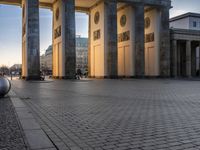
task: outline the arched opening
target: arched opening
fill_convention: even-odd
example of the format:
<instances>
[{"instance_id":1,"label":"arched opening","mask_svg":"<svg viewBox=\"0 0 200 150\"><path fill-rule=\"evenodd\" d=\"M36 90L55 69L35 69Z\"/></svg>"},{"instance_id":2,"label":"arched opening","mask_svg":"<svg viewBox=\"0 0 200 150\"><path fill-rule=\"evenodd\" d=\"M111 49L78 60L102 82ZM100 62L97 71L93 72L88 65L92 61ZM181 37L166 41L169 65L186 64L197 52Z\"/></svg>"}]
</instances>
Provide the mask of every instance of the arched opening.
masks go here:
<instances>
[{"instance_id":1,"label":"arched opening","mask_svg":"<svg viewBox=\"0 0 200 150\"><path fill-rule=\"evenodd\" d=\"M76 71L78 74L79 72L82 77L87 77L88 75L88 19L89 21L88 16L86 13L76 12L76 45Z\"/></svg>"},{"instance_id":2,"label":"arched opening","mask_svg":"<svg viewBox=\"0 0 200 150\"><path fill-rule=\"evenodd\" d=\"M52 75L52 14L53 14L51 10L50 9L46 9L40 8L40 71L41 71L43 75L47 76Z\"/></svg>"},{"instance_id":3,"label":"arched opening","mask_svg":"<svg viewBox=\"0 0 200 150\"><path fill-rule=\"evenodd\" d=\"M21 7L17 6L8 5L0 4L0 18L1 22L0 35L0 73L3 73L7 75L13 74L13 76L17 76L19 75L21 71L21 67L22 59L21 60L22 54L22 40L21 36L22 30L22 11Z\"/></svg>"}]
</instances>

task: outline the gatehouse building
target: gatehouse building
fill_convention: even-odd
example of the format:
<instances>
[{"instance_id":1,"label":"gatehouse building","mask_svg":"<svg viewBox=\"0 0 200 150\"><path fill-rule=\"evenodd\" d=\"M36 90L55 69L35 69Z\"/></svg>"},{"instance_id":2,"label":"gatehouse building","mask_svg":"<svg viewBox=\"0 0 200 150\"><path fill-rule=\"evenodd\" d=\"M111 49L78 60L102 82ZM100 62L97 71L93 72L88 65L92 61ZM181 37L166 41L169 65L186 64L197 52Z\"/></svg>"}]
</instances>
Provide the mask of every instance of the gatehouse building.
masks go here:
<instances>
[{"instance_id":1,"label":"gatehouse building","mask_svg":"<svg viewBox=\"0 0 200 150\"><path fill-rule=\"evenodd\" d=\"M40 59L39 52L40 48L39 39L40 32L39 27L39 7L43 7L51 9L53 12L53 25L52 29L53 33L53 41L52 45L53 51L53 75L55 78L68 79L74 78L76 71L76 60L75 41L76 37L75 28L75 12L78 11L87 13L89 17L88 67L90 77L101 78L132 77L142 77L146 76L161 77L168 77L171 75L170 66L170 40L169 17L169 10L171 7L171 0L1 0L0 3L5 4L17 5L22 7L22 76L27 79L38 79L40 75Z\"/></svg>"}]
</instances>

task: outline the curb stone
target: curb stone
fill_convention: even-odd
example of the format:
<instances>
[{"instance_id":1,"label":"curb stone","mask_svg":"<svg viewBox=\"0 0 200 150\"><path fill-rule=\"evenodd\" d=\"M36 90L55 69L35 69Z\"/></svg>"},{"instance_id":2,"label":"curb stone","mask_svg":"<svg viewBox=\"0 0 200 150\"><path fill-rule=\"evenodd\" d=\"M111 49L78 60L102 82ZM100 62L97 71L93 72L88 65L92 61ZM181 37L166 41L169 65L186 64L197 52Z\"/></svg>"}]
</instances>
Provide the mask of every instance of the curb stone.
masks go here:
<instances>
[{"instance_id":1,"label":"curb stone","mask_svg":"<svg viewBox=\"0 0 200 150\"><path fill-rule=\"evenodd\" d=\"M27 107L21 99L17 97L16 93L12 90L9 93L9 95L15 109L16 113L18 117L19 123L20 123L25 135L26 141L24 142L27 142L31 150L38 150L43 149L43 150L47 149L52 150L56 150L55 146L53 144L42 129L37 121L36 121L28 107Z\"/></svg>"}]
</instances>

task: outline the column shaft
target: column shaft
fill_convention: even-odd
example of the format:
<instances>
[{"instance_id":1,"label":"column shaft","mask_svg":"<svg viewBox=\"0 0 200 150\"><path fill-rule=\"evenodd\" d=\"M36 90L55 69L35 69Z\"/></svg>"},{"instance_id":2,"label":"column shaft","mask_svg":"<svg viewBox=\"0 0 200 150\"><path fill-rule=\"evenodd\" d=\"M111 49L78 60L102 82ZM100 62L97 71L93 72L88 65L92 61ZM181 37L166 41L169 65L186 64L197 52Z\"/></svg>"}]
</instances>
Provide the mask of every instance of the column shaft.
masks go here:
<instances>
[{"instance_id":1,"label":"column shaft","mask_svg":"<svg viewBox=\"0 0 200 150\"><path fill-rule=\"evenodd\" d=\"M170 41L169 24L169 8L167 7L163 7L165 8L161 8L161 22L160 39L161 37L160 42L160 76L164 77L168 77L170 74Z\"/></svg>"},{"instance_id":2,"label":"column shaft","mask_svg":"<svg viewBox=\"0 0 200 150\"><path fill-rule=\"evenodd\" d=\"M23 14L23 20L22 39L22 54L23 58L22 59L22 74L23 78L28 79L26 80L33 79L40 79L40 52L39 33L39 0L23 0L22 2Z\"/></svg>"},{"instance_id":3,"label":"column shaft","mask_svg":"<svg viewBox=\"0 0 200 150\"><path fill-rule=\"evenodd\" d=\"M196 59L197 61L196 56L196 49L197 47L196 42L195 44L191 44L191 74L194 78L196 75L196 66L197 68L196 63Z\"/></svg>"},{"instance_id":4,"label":"column shaft","mask_svg":"<svg viewBox=\"0 0 200 150\"><path fill-rule=\"evenodd\" d=\"M199 57L198 55L199 59L198 57L199 67L198 74L200 78L200 40L199 42L199 53L198 51Z\"/></svg>"},{"instance_id":5,"label":"column shaft","mask_svg":"<svg viewBox=\"0 0 200 150\"><path fill-rule=\"evenodd\" d=\"M142 5L137 5L133 8L135 8L135 36L136 34L135 43L135 75L136 77L140 77L144 76L144 70L145 64L144 59L145 61L144 52L144 5L140 4Z\"/></svg>"},{"instance_id":6,"label":"column shaft","mask_svg":"<svg viewBox=\"0 0 200 150\"><path fill-rule=\"evenodd\" d=\"M191 41L186 41L186 75L189 77L191 77Z\"/></svg>"},{"instance_id":7,"label":"column shaft","mask_svg":"<svg viewBox=\"0 0 200 150\"><path fill-rule=\"evenodd\" d=\"M181 43L177 42L177 75L180 76L181 76L181 49L180 44Z\"/></svg>"},{"instance_id":8,"label":"column shaft","mask_svg":"<svg viewBox=\"0 0 200 150\"><path fill-rule=\"evenodd\" d=\"M75 42L76 38L75 27L75 0L62 0L64 4L65 13L64 14L64 18L65 24L64 22L65 28L65 48L65 78L74 78L76 73L76 49Z\"/></svg>"},{"instance_id":9,"label":"column shaft","mask_svg":"<svg viewBox=\"0 0 200 150\"><path fill-rule=\"evenodd\" d=\"M105 43L107 47L107 76L110 78L116 78L118 75L118 70L117 72L118 66L117 68L118 61L117 56L117 1L115 0L111 0L109 1L104 1L106 12L105 12L107 17L106 18L105 22L107 25L107 35Z\"/></svg>"},{"instance_id":10,"label":"column shaft","mask_svg":"<svg viewBox=\"0 0 200 150\"><path fill-rule=\"evenodd\" d=\"M175 77L177 77L177 71L178 73L177 66L177 56L178 58L177 51L177 40L173 40L173 44L172 42L173 46L172 44L173 54L173 59L172 57L173 61L173 67L172 65L173 70L173 74L171 74Z\"/></svg>"}]
</instances>

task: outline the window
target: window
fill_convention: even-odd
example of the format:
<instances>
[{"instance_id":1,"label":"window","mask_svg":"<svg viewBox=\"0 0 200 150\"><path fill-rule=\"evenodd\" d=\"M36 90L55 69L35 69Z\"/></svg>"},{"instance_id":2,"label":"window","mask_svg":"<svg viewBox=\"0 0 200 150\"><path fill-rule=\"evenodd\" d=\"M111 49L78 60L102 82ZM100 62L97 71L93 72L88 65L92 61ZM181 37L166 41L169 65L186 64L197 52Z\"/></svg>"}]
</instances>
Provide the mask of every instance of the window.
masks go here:
<instances>
[{"instance_id":1,"label":"window","mask_svg":"<svg viewBox=\"0 0 200 150\"><path fill-rule=\"evenodd\" d=\"M193 21L193 27L197 27L197 22L195 21Z\"/></svg>"}]
</instances>

